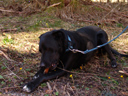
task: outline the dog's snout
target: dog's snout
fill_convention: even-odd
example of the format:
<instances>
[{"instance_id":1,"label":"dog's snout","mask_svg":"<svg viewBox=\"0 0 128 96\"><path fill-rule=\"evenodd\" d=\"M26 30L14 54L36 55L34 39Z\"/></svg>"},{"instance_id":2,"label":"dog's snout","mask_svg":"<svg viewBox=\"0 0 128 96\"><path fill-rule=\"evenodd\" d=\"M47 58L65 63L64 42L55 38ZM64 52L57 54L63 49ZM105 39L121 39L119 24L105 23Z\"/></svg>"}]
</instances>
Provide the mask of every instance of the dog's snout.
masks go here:
<instances>
[{"instance_id":1,"label":"dog's snout","mask_svg":"<svg viewBox=\"0 0 128 96\"><path fill-rule=\"evenodd\" d=\"M41 62L40 67L45 67L45 65L46 64L42 63Z\"/></svg>"}]
</instances>

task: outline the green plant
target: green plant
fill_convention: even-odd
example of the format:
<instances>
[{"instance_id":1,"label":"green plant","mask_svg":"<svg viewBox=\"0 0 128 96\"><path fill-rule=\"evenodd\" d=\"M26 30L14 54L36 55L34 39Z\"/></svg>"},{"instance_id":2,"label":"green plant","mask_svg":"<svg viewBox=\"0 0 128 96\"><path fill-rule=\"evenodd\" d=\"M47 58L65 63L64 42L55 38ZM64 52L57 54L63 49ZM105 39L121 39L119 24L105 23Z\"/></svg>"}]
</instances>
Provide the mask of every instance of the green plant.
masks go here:
<instances>
[{"instance_id":1,"label":"green plant","mask_svg":"<svg viewBox=\"0 0 128 96\"><path fill-rule=\"evenodd\" d=\"M8 79L9 82L11 82L11 79Z\"/></svg>"},{"instance_id":2,"label":"green plant","mask_svg":"<svg viewBox=\"0 0 128 96\"><path fill-rule=\"evenodd\" d=\"M119 23L115 24L118 26L116 27L124 27L123 24Z\"/></svg>"},{"instance_id":3,"label":"green plant","mask_svg":"<svg viewBox=\"0 0 128 96\"><path fill-rule=\"evenodd\" d=\"M41 87L44 87L48 85L45 83L43 83L42 82Z\"/></svg>"},{"instance_id":4,"label":"green plant","mask_svg":"<svg viewBox=\"0 0 128 96\"><path fill-rule=\"evenodd\" d=\"M3 39L3 43L6 44L10 43L8 44L14 44L14 40L7 37Z\"/></svg>"},{"instance_id":5,"label":"green plant","mask_svg":"<svg viewBox=\"0 0 128 96\"><path fill-rule=\"evenodd\" d=\"M119 85L119 82L113 79L112 78L112 82L115 84Z\"/></svg>"},{"instance_id":6,"label":"green plant","mask_svg":"<svg viewBox=\"0 0 128 96\"><path fill-rule=\"evenodd\" d=\"M58 96L59 94L59 92L55 92L55 96L56 94Z\"/></svg>"},{"instance_id":7,"label":"green plant","mask_svg":"<svg viewBox=\"0 0 128 96\"><path fill-rule=\"evenodd\" d=\"M7 68L4 66L2 66L1 69L5 70Z\"/></svg>"},{"instance_id":8,"label":"green plant","mask_svg":"<svg viewBox=\"0 0 128 96\"><path fill-rule=\"evenodd\" d=\"M84 89L89 90L89 88L87 87Z\"/></svg>"},{"instance_id":9,"label":"green plant","mask_svg":"<svg viewBox=\"0 0 128 96\"><path fill-rule=\"evenodd\" d=\"M47 94L43 95L46 96L50 96Z\"/></svg>"},{"instance_id":10,"label":"green plant","mask_svg":"<svg viewBox=\"0 0 128 96\"><path fill-rule=\"evenodd\" d=\"M4 79L2 75L0 75L0 79Z\"/></svg>"},{"instance_id":11,"label":"green plant","mask_svg":"<svg viewBox=\"0 0 128 96\"><path fill-rule=\"evenodd\" d=\"M27 71L31 71L31 69L24 69Z\"/></svg>"},{"instance_id":12,"label":"green plant","mask_svg":"<svg viewBox=\"0 0 128 96\"><path fill-rule=\"evenodd\" d=\"M3 81L0 83L3 85L6 83Z\"/></svg>"}]
</instances>

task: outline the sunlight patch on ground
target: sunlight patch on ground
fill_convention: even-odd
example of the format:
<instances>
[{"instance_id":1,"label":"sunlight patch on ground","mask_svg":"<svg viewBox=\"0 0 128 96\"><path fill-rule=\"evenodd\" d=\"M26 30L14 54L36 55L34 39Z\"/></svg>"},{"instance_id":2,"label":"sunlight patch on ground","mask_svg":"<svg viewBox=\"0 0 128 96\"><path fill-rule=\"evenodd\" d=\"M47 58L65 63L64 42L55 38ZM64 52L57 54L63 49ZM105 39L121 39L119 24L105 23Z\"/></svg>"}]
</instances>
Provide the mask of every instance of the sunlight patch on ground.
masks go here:
<instances>
[{"instance_id":1,"label":"sunlight patch on ground","mask_svg":"<svg viewBox=\"0 0 128 96\"><path fill-rule=\"evenodd\" d=\"M122 34L119 38L114 41L113 40L112 46L118 50L119 51L124 52L128 52L128 33L123 33L125 34Z\"/></svg>"},{"instance_id":2,"label":"sunlight patch on ground","mask_svg":"<svg viewBox=\"0 0 128 96\"><path fill-rule=\"evenodd\" d=\"M24 32L12 33L14 34L10 33L2 33L2 35L0 37L2 42L0 42L0 46L4 48L9 48L7 49L18 51L20 53L27 53L25 52L30 53L30 52L34 53L39 51L38 50L39 44L38 46L39 40L39 36L47 31L45 30L41 30L43 31L33 32Z\"/></svg>"}]
</instances>

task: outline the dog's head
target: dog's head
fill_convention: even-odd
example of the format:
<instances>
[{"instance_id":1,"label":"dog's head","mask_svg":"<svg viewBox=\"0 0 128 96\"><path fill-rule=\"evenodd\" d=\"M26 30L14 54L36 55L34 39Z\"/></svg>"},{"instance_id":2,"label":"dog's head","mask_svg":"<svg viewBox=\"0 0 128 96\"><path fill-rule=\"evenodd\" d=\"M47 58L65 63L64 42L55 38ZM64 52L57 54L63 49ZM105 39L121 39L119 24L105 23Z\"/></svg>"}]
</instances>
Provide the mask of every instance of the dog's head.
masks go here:
<instances>
[{"instance_id":1,"label":"dog's head","mask_svg":"<svg viewBox=\"0 0 128 96\"><path fill-rule=\"evenodd\" d=\"M40 66L43 67L52 69L52 70L56 68L59 63L59 60L61 55L61 53L62 55L65 50L65 43L64 45L65 39L65 35L63 31L65 30L60 29L62 30L54 30L41 35L39 38L40 38L39 46L39 50L41 53L42 54L41 59Z\"/></svg>"}]
</instances>

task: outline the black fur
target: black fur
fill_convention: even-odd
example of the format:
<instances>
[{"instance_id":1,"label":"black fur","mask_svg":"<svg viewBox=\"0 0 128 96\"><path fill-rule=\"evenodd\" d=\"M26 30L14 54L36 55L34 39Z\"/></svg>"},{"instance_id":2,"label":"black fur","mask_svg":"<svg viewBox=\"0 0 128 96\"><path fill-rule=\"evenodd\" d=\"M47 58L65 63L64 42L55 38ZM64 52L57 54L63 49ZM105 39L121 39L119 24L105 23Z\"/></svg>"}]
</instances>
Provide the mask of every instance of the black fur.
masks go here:
<instances>
[{"instance_id":1,"label":"black fur","mask_svg":"<svg viewBox=\"0 0 128 96\"><path fill-rule=\"evenodd\" d=\"M94 55L95 51L88 53L84 55L80 53L74 53L70 51L66 52L66 50L69 46L67 37L70 36L71 40L71 42L70 42L74 49L78 49L84 51L87 49L91 49L108 41L108 37L105 31L95 26L86 26L88 27L84 27L73 32L62 29L58 30L54 30L41 35L40 37L39 50L42 54L40 66L41 66L41 69L37 72L32 80L23 87L23 90L28 92L32 92L37 87L41 84L40 83L45 81L59 77L65 74L67 72L58 68L58 67L65 68L63 69L69 70L73 68L76 68L90 60L90 58ZM113 67L117 67L116 59L112 53L113 52L118 55L128 57L128 55L124 55L119 53L113 49L108 45L105 46L99 49L107 53L109 58L111 62L111 66ZM46 68L50 68L50 71L46 74L44 74L45 67ZM56 68L56 71L52 70Z\"/></svg>"}]
</instances>

